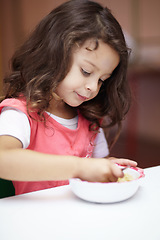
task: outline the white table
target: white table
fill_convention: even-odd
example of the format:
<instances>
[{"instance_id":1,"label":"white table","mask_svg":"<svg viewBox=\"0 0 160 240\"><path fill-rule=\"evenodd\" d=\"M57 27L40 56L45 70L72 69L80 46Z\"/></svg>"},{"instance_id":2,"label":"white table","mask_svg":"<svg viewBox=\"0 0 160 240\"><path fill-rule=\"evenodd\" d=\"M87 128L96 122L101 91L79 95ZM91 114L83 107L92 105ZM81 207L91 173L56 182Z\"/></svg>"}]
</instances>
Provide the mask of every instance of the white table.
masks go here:
<instances>
[{"instance_id":1,"label":"white table","mask_svg":"<svg viewBox=\"0 0 160 240\"><path fill-rule=\"evenodd\" d=\"M69 186L65 186L12 197L6 198L0 200L0 240L68 240L123 240L160 240L160 166L145 169L145 176L137 193L131 198L123 202L108 204L98 204L86 202L76 197L72 192Z\"/></svg>"}]
</instances>

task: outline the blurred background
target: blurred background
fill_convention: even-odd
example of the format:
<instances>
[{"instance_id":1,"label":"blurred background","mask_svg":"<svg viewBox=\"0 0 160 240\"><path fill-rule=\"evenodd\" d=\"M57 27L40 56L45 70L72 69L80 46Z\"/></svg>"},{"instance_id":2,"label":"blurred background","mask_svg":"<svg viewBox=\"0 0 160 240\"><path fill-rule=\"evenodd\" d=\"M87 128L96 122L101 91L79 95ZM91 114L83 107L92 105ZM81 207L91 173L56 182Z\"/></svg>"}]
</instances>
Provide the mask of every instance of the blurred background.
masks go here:
<instances>
[{"instance_id":1,"label":"blurred background","mask_svg":"<svg viewBox=\"0 0 160 240\"><path fill-rule=\"evenodd\" d=\"M122 132L120 138L111 151L112 155L119 157L125 157L138 161L139 166L144 168L146 167L155 166L160 164L160 25L160 0L96 0L104 6L108 6L121 25L124 31L128 45L128 46L132 48L132 51L128 73L128 79L132 88L133 100L131 108L123 124ZM2 95L2 87L3 77L10 71L9 62L11 57L14 52L24 41L28 35L34 28L39 21L54 8L64 2L63 0L0 0L0 95ZM116 129L112 129L113 134Z\"/></svg>"}]
</instances>

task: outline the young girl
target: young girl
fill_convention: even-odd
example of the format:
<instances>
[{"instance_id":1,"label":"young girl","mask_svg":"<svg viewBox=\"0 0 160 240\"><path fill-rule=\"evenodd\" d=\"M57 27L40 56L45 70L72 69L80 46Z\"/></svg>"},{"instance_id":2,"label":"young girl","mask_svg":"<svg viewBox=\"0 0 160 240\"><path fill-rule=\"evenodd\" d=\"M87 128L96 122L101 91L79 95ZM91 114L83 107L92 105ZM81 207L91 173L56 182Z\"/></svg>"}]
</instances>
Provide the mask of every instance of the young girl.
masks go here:
<instances>
[{"instance_id":1,"label":"young girl","mask_svg":"<svg viewBox=\"0 0 160 240\"><path fill-rule=\"evenodd\" d=\"M0 105L0 178L12 180L14 185L16 194L20 194L47 188L68 184L68 179L77 177L83 180L105 182L116 181L118 177L123 177L123 173L115 163L126 165L136 166L136 162L125 159L109 158L108 146L103 131L104 126L108 128L116 124L120 127L122 120L129 109L129 90L126 75L128 56L128 51L121 28L119 24L108 9L103 7L96 2L73 0L65 3L55 9L41 21L29 38L15 54L12 60L12 73L4 79L5 98Z\"/></svg>"}]
</instances>

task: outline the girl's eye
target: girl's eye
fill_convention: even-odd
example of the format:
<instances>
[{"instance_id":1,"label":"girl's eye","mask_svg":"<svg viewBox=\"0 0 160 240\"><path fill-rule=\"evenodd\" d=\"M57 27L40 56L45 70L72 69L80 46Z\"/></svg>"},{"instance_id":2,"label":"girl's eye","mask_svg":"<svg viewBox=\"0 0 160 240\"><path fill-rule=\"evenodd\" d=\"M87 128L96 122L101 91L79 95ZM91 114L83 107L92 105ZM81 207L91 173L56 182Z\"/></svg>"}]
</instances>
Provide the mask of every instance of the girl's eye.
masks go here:
<instances>
[{"instance_id":1,"label":"girl's eye","mask_svg":"<svg viewBox=\"0 0 160 240\"><path fill-rule=\"evenodd\" d=\"M90 76L91 73L86 71L87 70L81 69L83 75L86 76Z\"/></svg>"},{"instance_id":2,"label":"girl's eye","mask_svg":"<svg viewBox=\"0 0 160 240\"><path fill-rule=\"evenodd\" d=\"M100 79L99 78L99 83L103 84L104 82L104 80Z\"/></svg>"}]
</instances>

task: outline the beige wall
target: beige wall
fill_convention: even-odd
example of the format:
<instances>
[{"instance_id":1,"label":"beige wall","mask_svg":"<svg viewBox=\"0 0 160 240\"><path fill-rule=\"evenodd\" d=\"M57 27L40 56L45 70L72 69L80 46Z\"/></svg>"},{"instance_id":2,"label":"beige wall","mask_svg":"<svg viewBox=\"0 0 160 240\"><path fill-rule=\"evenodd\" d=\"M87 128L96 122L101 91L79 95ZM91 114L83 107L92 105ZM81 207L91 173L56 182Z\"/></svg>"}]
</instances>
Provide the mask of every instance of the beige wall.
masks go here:
<instances>
[{"instance_id":1,"label":"beige wall","mask_svg":"<svg viewBox=\"0 0 160 240\"><path fill-rule=\"evenodd\" d=\"M153 68L160 69L160 26L159 28L160 20L160 0L97 0L104 5L107 5L120 23L123 29L133 36L135 40L133 48L135 56L135 64L144 66L142 68ZM0 75L3 76L9 71L9 61L14 51L24 40L28 34L40 20L43 17L47 14L55 7L65 1L63 0L0 0L0 55L1 59L0 66ZM146 88L150 89L149 85L146 86L145 81L142 81L141 88L143 99L141 99L139 111L138 128L139 132L150 137L155 137L160 139L160 131L159 126L160 118L159 114L150 113L147 107L141 108L142 102L145 106L145 99L149 99L147 93ZM160 99L156 99L156 104L152 103L155 107L155 113L160 111ZM1 76L0 89L1 89L2 80ZM146 121L147 117L151 121ZM151 105L149 109L152 109ZM152 79L150 81L151 84Z\"/></svg>"},{"instance_id":2,"label":"beige wall","mask_svg":"<svg viewBox=\"0 0 160 240\"><path fill-rule=\"evenodd\" d=\"M136 46L139 50L134 49L135 54L138 54L139 59L141 59L137 61L144 63L152 60L152 65L156 64L160 66L160 29L159 25L160 21L160 1L158 0L97 0L105 6L106 5L110 8L122 26L124 30L128 32L137 42ZM8 70L8 61L12 55L14 51L24 40L27 35L34 27L40 20L40 19L48 13L55 7L65 1L63 0L1 0L0 3L1 44L2 66L2 74L4 75Z\"/></svg>"}]
</instances>

